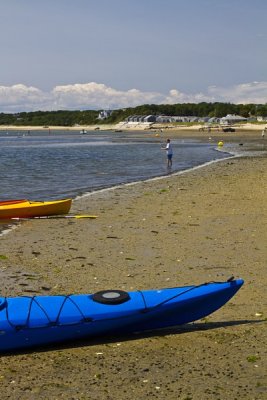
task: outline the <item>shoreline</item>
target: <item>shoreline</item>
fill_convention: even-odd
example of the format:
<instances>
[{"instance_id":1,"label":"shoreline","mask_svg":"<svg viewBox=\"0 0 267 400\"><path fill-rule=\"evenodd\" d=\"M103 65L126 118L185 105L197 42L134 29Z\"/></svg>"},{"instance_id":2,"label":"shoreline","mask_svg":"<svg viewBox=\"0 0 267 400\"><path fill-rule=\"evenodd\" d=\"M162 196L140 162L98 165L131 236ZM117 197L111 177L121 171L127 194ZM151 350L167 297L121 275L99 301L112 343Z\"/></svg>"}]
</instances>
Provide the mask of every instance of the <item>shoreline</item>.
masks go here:
<instances>
[{"instance_id":1,"label":"shoreline","mask_svg":"<svg viewBox=\"0 0 267 400\"><path fill-rule=\"evenodd\" d=\"M16 130L27 131L60 131L64 130L69 131L103 131L107 130L116 131L130 132L137 131L149 133L150 132L163 130L165 132L175 133L184 132L186 133L192 131L201 135L205 134L218 132L222 134L230 134L222 131L222 128L228 126L214 125L210 125L210 130L209 132L206 125L206 131L199 131L203 126L203 124L197 124L193 125L189 124L183 124L177 125L173 124L151 123L150 125L139 123L128 124L119 123L117 124L99 124L91 125L69 126L26 126L0 125L0 131L12 131ZM234 124L230 126L235 128L237 133L254 132L262 131L267 126L267 122L260 123L254 123Z\"/></svg>"},{"instance_id":2,"label":"shoreline","mask_svg":"<svg viewBox=\"0 0 267 400\"><path fill-rule=\"evenodd\" d=\"M9 131L19 131L23 132L28 131L31 133L36 131L47 132L47 134L52 136L63 131L71 131L79 133L83 136L87 135L79 132L83 130L98 133L106 132L108 131L114 133L114 137L115 139L117 134L129 135L130 138L133 134L137 137L146 138L156 137L154 139L165 140L168 138L173 139L189 139L212 143L221 141L225 143L239 143L240 145L257 146L262 145L266 150L267 138L262 137L262 131L267 124L245 124L235 125L235 132L223 132L214 127L209 131L202 132L198 129L203 125L173 127L170 129L166 129L160 124L154 124L154 128L148 129L142 126L138 129L134 127L122 130L116 130L117 125L80 126L78 127L64 127L52 126L48 128L45 128L41 126L36 127L28 126L21 127L17 126L0 126L0 132Z\"/></svg>"},{"instance_id":3,"label":"shoreline","mask_svg":"<svg viewBox=\"0 0 267 400\"><path fill-rule=\"evenodd\" d=\"M91 293L104 289L133 290L198 284L210 280L226 280L232 274L245 280L244 286L233 299L221 309L204 320L193 324L164 332L109 341L89 341L58 348L0 357L3 399L37 396L41 399L52 398L89 398L93 400L147 398L175 400L189 398L193 400L227 399L238 398L264 400L267 391L266 318L264 294L267 282L266 273L266 199L267 157L232 157L180 174L167 176L162 179L145 181L103 192L96 192L73 202L72 213L93 213L98 215L97 220L44 220L26 221L13 231L1 238L1 254L7 258L0 260L2 284L2 296L71 293Z\"/></svg>"},{"instance_id":4,"label":"shoreline","mask_svg":"<svg viewBox=\"0 0 267 400\"><path fill-rule=\"evenodd\" d=\"M242 157L242 156L234 154L233 154L226 152L230 155L224 158L212 160L196 166L191 167L191 168L180 170L164 175L155 176L150 178L146 178L142 180L139 180L120 184L95 190L91 192L86 192L83 194L79 195L75 197L74 201L78 201L84 198L98 194L99 194L123 188L129 186L134 186L139 184L144 183L152 182L166 179L171 177L172 176L174 177L188 173L201 168L204 168L209 165L219 162L224 161L227 159Z\"/></svg>"}]
</instances>

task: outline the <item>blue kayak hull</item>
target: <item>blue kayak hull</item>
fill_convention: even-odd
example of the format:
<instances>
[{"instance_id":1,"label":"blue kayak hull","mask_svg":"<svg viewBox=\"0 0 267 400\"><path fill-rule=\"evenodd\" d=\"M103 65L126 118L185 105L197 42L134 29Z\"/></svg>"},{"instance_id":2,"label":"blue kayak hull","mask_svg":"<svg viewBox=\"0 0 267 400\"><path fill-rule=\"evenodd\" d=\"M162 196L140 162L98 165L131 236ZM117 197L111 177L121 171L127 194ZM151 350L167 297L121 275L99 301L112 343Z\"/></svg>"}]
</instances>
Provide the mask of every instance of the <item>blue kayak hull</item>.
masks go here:
<instances>
[{"instance_id":1,"label":"blue kayak hull","mask_svg":"<svg viewBox=\"0 0 267 400\"><path fill-rule=\"evenodd\" d=\"M103 302L94 295L44 296L0 298L0 351L2 352L52 344L89 337L98 337L102 335L111 335L139 332L174 326L191 322L207 316L221 307L234 296L243 284L243 280L239 279L228 282L207 283L197 286L191 286L144 291L128 292L125 298L119 303L111 299Z\"/></svg>"}]
</instances>

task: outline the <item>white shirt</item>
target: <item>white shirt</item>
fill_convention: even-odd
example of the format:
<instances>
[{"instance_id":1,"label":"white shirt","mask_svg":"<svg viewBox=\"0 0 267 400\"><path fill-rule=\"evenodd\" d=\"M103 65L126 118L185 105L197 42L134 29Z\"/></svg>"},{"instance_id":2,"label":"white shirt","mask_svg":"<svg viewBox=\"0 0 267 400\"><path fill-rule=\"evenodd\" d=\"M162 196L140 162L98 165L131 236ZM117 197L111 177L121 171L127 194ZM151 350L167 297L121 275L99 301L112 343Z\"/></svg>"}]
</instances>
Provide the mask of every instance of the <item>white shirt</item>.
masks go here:
<instances>
[{"instance_id":1,"label":"white shirt","mask_svg":"<svg viewBox=\"0 0 267 400\"><path fill-rule=\"evenodd\" d=\"M172 155L173 153L171 144L168 142L166 145L166 149L167 155Z\"/></svg>"}]
</instances>

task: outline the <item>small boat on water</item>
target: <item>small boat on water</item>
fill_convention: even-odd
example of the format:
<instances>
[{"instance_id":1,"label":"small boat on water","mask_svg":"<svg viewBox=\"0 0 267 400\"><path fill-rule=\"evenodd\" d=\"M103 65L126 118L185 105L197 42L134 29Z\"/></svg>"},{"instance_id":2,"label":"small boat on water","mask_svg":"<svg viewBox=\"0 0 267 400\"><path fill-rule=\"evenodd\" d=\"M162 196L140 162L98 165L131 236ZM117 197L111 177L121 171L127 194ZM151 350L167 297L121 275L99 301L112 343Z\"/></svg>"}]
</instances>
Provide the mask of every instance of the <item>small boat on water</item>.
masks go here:
<instances>
[{"instance_id":1,"label":"small boat on water","mask_svg":"<svg viewBox=\"0 0 267 400\"><path fill-rule=\"evenodd\" d=\"M20 199L22 200L14 200L4 201L0 202L0 219L23 218L28 218L40 216L60 215L68 213L71 207L72 199L65 199L40 202L42 201L32 201L26 200Z\"/></svg>"},{"instance_id":2,"label":"small boat on water","mask_svg":"<svg viewBox=\"0 0 267 400\"><path fill-rule=\"evenodd\" d=\"M0 296L0 352L4 352L43 346L90 337L98 337L102 335L113 336L170 327L191 322L207 316L221 307L234 296L244 283L242 279L231 278L227 281L206 283L195 286L177 287L143 291L126 292L119 290L111 290L101 291L94 294L59 295L53 296L30 296L9 298Z\"/></svg>"}]
</instances>

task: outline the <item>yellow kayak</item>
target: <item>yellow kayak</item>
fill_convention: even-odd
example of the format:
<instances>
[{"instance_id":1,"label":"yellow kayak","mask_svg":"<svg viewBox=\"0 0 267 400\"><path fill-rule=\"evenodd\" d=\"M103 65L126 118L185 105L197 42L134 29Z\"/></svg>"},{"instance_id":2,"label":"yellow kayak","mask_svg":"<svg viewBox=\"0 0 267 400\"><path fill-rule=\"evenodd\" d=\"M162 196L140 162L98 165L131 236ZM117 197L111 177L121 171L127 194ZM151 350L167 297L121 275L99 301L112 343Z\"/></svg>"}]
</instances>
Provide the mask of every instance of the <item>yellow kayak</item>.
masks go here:
<instances>
[{"instance_id":1,"label":"yellow kayak","mask_svg":"<svg viewBox=\"0 0 267 400\"><path fill-rule=\"evenodd\" d=\"M12 205L16 203L20 203L27 202L27 200L25 199L15 199L13 200L8 200L0 201L0 206L3 206Z\"/></svg>"},{"instance_id":2,"label":"yellow kayak","mask_svg":"<svg viewBox=\"0 0 267 400\"><path fill-rule=\"evenodd\" d=\"M63 200L46 201L42 202L40 201L18 200L13 200L0 202L0 219L23 218L29 218L39 216L43 216L58 215L67 214L71 208L72 199L61 199Z\"/></svg>"}]
</instances>

